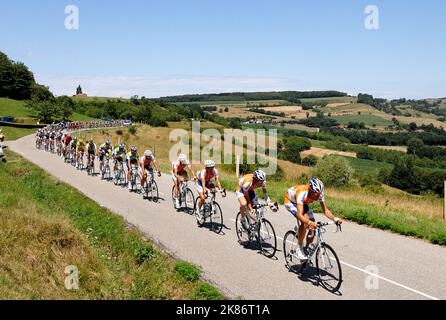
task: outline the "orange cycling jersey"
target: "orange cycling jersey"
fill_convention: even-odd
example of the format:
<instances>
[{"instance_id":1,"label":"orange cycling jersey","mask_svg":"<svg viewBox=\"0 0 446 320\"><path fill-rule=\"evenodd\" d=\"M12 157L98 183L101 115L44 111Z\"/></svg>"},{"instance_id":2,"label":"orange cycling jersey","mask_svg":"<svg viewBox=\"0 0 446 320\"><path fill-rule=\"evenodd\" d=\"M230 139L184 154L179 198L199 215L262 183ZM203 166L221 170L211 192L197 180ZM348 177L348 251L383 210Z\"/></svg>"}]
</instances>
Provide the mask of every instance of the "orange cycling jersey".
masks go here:
<instances>
[{"instance_id":1,"label":"orange cycling jersey","mask_svg":"<svg viewBox=\"0 0 446 320\"><path fill-rule=\"evenodd\" d=\"M213 169L209 174L208 171L205 169L203 169L203 170L199 172L197 176L199 181L204 178L205 182L207 182L216 177L218 177L218 171L215 169Z\"/></svg>"},{"instance_id":2,"label":"orange cycling jersey","mask_svg":"<svg viewBox=\"0 0 446 320\"><path fill-rule=\"evenodd\" d=\"M239 179L239 182L237 186L237 192L239 192L243 190L244 191L254 190L255 189L253 185L254 178L253 174L247 174ZM259 187L265 187L265 182L263 182L263 184Z\"/></svg>"},{"instance_id":3,"label":"orange cycling jersey","mask_svg":"<svg viewBox=\"0 0 446 320\"><path fill-rule=\"evenodd\" d=\"M297 185L293 188L289 189L285 196L285 203L291 203L289 202L300 204L310 204L316 201L324 202L324 195L322 194L318 195L320 194L313 193L310 197L310 188L309 184L305 184L307 185Z\"/></svg>"}]
</instances>

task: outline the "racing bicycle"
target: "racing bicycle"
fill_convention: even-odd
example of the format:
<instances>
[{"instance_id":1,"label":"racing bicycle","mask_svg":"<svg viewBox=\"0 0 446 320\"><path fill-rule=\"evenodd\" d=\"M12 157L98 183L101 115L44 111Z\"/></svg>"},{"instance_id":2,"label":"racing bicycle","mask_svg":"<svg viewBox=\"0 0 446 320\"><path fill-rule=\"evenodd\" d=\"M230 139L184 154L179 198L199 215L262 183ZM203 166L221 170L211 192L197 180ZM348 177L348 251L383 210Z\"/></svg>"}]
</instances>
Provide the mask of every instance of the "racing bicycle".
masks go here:
<instances>
[{"instance_id":1,"label":"racing bicycle","mask_svg":"<svg viewBox=\"0 0 446 320\"><path fill-rule=\"evenodd\" d=\"M253 213L256 221L252 221L246 208L245 216L248 224L244 223L240 211L238 214L236 220L236 230L239 243L246 247L252 242L256 241L260 248L260 252L267 257L271 258L275 255L277 248L277 241L274 229L272 225L265 217L265 208L269 206L268 204L258 204L253 206ZM273 203L276 208L278 203Z\"/></svg>"},{"instance_id":2,"label":"racing bicycle","mask_svg":"<svg viewBox=\"0 0 446 320\"><path fill-rule=\"evenodd\" d=\"M315 239L314 243L310 244L308 248L308 259L304 260L300 260L296 255L298 230L300 222L299 221L293 230L287 232L284 237L283 244L283 250L286 262L286 265L289 270L296 273L300 273L309 266L313 266L316 265L317 272L320 284L327 290L333 293L339 291L342 281L342 271L339 259L333 248L326 243L323 235L326 231L325 227L335 223L337 228L335 232L342 231L341 224L331 221L329 222L317 222L317 227L315 231Z\"/></svg>"},{"instance_id":3,"label":"racing bicycle","mask_svg":"<svg viewBox=\"0 0 446 320\"><path fill-rule=\"evenodd\" d=\"M198 227L203 227L207 219L211 220L210 221L210 230L218 234L221 232L223 225L223 216L221 208L219 204L215 201L216 195L217 190L214 189L210 190L206 190L206 199L202 206L201 211L198 207L200 199L200 196L197 197L195 203L195 214L197 221ZM226 190L220 190L223 197L226 197ZM211 196L208 195L210 191Z\"/></svg>"}]
</instances>

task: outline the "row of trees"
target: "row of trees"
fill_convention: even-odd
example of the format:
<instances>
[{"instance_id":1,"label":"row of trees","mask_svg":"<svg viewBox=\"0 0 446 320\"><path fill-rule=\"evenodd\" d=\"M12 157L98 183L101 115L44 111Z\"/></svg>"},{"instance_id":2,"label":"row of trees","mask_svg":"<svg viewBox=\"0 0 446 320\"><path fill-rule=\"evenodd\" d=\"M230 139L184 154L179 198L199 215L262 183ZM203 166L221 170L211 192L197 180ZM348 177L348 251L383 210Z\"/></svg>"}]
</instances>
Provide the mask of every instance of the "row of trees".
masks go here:
<instances>
[{"instance_id":1,"label":"row of trees","mask_svg":"<svg viewBox=\"0 0 446 320\"><path fill-rule=\"evenodd\" d=\"M36 85L33 73L30 71L26 65L20 62L15 62L9 59L7 55L0 51L0 97L8 97L14 99L23 100L30 99L35 85Z\"/></svg>"},{"instance_id":2,"label":"row of trees","mask_svg":"<svg viewBox=\"0 0 446 320\"><path fill-rule=\"evenodd\" d=\"M163 97L155 100L162 100L168 102L184 102L207 101L245 101L268 100L285 100L294 103L301 103L300 99L311 98L341 97L347 96L347 94L342 92L330 90L328 91L307 91L303 92L297 91L264 92L239 92L215 94L199 94Z\"/></svg>"}]
</instances>

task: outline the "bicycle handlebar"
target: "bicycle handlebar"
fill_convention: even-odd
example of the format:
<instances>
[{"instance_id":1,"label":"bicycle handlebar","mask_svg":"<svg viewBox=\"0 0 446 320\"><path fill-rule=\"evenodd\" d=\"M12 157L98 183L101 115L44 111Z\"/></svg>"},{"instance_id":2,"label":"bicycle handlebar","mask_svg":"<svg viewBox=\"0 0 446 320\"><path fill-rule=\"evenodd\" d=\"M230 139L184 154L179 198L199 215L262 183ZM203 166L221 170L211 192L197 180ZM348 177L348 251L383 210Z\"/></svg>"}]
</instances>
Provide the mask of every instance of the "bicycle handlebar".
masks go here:
<instances>
[{"instance_id":1,"label":"bicycle handlebar","mask_svg":"<svg viewBox=\"0 0 446 320\"><path fill-rule=\"evenodd\" d=\"M270 204L265 203L263 204L258 204L253 206L253 209L258 209L270 206ZM278 203L276 202L271 204L274 205L272 206L278 207Z\"/></svg>"},{"instance_id":2,"label":"bicycle handlebar","mask_svg":"<svg viewBox=\"0 0 446 320\"><path fill-rule=\"evenodd\" d=\"M338 222L331 221L329 222L317 222L317 226L318 228L322 228L326 226L336 224L337 228L334 232L335 233L340 232L338 231L342 232L342 225Z\"/></svg>"}]
</instances>

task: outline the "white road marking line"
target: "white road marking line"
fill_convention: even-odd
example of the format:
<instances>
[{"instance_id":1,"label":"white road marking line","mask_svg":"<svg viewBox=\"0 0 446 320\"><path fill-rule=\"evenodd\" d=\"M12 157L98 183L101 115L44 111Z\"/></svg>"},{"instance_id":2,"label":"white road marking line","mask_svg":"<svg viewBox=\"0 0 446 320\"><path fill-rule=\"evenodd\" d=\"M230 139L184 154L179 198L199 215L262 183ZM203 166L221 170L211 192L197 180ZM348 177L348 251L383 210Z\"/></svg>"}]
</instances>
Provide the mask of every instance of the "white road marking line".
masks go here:
<instances>
[{"instance_id":1,"label":"white road marking line","mask_svg":"<svg viewBox=\"0 0 446 320\"><path fill-rule=\"evenodd\" d=\"M429 295L417 290L404 285L389 279L376 274L370 272L358 267L340 260L340 263L346 266L364 273L378 278L389 283L407 290L425 297L432 300L440 300L440 299ZM278 236L275 237L283 241L284 239ZM235 219L231 219L231 221L235 222L236 220ZM330 259L335 260L334 258L330 258Z\"/></svg>"}]
</instances>

